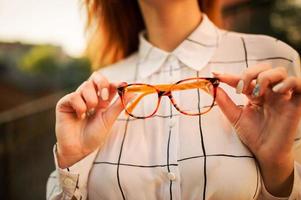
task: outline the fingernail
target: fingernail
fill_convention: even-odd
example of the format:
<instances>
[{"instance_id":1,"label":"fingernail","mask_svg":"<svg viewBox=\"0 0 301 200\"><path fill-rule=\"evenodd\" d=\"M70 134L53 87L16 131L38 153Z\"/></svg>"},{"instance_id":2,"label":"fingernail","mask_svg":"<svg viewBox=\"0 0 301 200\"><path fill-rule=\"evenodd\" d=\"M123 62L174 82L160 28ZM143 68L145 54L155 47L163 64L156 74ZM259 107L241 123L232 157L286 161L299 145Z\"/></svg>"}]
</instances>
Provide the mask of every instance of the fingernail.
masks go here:
<instances>
[{"instance_id":1,"label":"fingernail","mask_svg":"<svg viewBox=\"0 0 301 200\"><path fill-rule=\"evenodd\" d=\"M241 94L243 90L244 86L244 84L243 80L239 80L239 81L236 87L236 92L237 94Z\"/></svg>"},{"instance_id":2,"label":"fingernail","mask_svg":"<svg viewBox=\"0 0 301 200\"><path fill-rule=\"evenodd\" d=\"M103 88L101 91L101 98L105 101L109 99L109 92L107 88Z\"/></svg>"},{"instance_id":3,"label":"fingernail","mask_svg":"<svg viewBox=\"0 0 301 200\"><path fill-rule=\"evenodd\" d=\"M85 120L86 115L87 114L83 113L80 118L83 120L84 118Z\"/></svg>"},{"instance_id":4,"label":"fingernail","mask_svg":"<svg viewBox=\"0 0 301 200\"><path fill-rule=\"evenodd\" d=\"M252 94L254 95L252 96L259 97L260 87L260 86L257 82L254 88Z\"/></svg>"},{"instance_id":5,"label":"fingernail","mask_svg":"<svg viewBox=\"0 0 301 200\"><path fill-rule=\"evenodd\" d=\"M276 84L272 89L272 91L276 93L279 92L283 85L283 82Z\"/></svg>"},{"instance_id":6,"label":"fingernail","mask_svg":"<svg viewBox=\"0 0 301 200\"><path fill-rule=\"evenodd\" d=\"M95 109L93 108L91 109L87 112L87 116L89 117L93 115L95 113Z\"/></svg>"}]
</instances>

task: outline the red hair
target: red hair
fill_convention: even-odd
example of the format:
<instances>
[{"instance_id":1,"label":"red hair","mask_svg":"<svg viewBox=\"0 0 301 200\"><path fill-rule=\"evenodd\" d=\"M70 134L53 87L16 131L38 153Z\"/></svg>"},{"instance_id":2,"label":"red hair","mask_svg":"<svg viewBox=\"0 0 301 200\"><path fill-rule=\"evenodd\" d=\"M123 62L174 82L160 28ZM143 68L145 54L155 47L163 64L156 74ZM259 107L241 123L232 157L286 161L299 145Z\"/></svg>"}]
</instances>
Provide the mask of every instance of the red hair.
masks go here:
<instances>
[{"instance_id":1,"label":"red hair","mask_svg":"<svg viewBox=\"0 0 301 200\"><path fill-rule=\"evenodd\" d=\"M89 39L87 47L87 56L91 59L93 67L102 67L106 65L114 63L123 58L127 57L138 49L138 35L140 31L145 29L145 25L143 19L137 0L85 0L85 3L87 11L87 31ZM200 9L201 11L206 13L215 23L219 23L217 18L218 14L217 0L198 0Z\"/></svg>"}]
</instances>

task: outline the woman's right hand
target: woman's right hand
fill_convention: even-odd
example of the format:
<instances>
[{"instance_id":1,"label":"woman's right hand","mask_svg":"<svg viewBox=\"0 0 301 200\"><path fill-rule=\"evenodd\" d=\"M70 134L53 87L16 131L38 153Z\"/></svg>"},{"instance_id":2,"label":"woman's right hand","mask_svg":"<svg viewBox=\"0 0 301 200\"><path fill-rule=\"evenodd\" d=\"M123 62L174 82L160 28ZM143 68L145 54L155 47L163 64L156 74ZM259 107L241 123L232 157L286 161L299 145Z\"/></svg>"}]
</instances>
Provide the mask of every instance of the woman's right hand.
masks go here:
<instances>
[{"instance_id":1,"label":"woman's right hand","mask_svg":"<svg viewBox=\"0 0 301 200\"><path fill-rule=\"evenodd\" d=\"M117 85L111 83L102 75L98 72L94 72L89 79L80 85L77 90L65 96L58 101L56 108L56 123L57 153L59 167L64 168L68 167L79 161L86 156L95 150L104 142L109 131L123 108L120 98L119 98L112 104L110 104L113 98L116 94Z\"/></svg>"}]
</instances>

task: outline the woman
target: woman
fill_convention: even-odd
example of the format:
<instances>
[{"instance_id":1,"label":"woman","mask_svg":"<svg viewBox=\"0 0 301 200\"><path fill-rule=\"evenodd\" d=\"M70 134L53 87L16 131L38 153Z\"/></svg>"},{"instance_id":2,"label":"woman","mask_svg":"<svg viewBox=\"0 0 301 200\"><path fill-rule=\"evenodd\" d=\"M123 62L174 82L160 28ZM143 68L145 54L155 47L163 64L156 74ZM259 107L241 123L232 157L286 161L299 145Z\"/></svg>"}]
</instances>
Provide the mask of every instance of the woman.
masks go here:
<instances>
[{"instance_id":1,"label":"woman","mask_svg":"<svg viewBox=\"0 0 301 200\"><path fill-rule=\"evenodd\" d=\"M95 24L100 26L93 38L94 45L100 53L102 62L110 65L97 71L75 91L65 96L58 102L56 110L56 130L57 144L54 149L57 170L49 177L47 198L52 199L222 199L301 199L300 135L298 128L301 112L301 93L300 62L298 53L285 44L270 37L229 32L219 29L210 21L205 12L212 17L218 5L217 1L188 0L184 1L141 0L137 2L117 1L112 2L87 0L91 28L95 28ZM217 77L221 83L216 92L216 103L206 115L188 116L175 109L167 98L162 98L159 108L155 114L148 118L139 118L129 117L125 112L120 98L114 98L118 86L125 81L129 83L166 84L193 77ZM201 98L199 93L188 93L189 98L184 98L184 93L172 96L189 109L194 105L200 110ZM145 112L159 102L147 101L139 108ZM125 96L124 105L136 96ZM106 43L100 42L100 36Z\"/></svg>"}]
</instances>

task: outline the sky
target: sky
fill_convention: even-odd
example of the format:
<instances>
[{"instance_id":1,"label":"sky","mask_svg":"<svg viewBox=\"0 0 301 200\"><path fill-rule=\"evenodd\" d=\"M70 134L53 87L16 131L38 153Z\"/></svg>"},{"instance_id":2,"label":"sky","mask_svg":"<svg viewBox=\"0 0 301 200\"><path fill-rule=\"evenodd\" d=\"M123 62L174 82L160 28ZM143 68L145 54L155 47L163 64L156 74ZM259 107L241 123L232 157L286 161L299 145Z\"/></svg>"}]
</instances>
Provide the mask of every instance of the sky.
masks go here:
<instances>
[{"instance_id":1,"label":"sky","mask_svg":"<svg viewBox=\"0 0 301 200\"><path fill-rule=\"evenodd\" d=\"M85 20L84 9L80 5L82 0L0 0L0 41L19 41L29 43L36 43L41 44L48 43L61 46L65 52L72 56L80 56L84 49L86 42L84 32L84 26Z\"/></svg>"}]
</instances>

